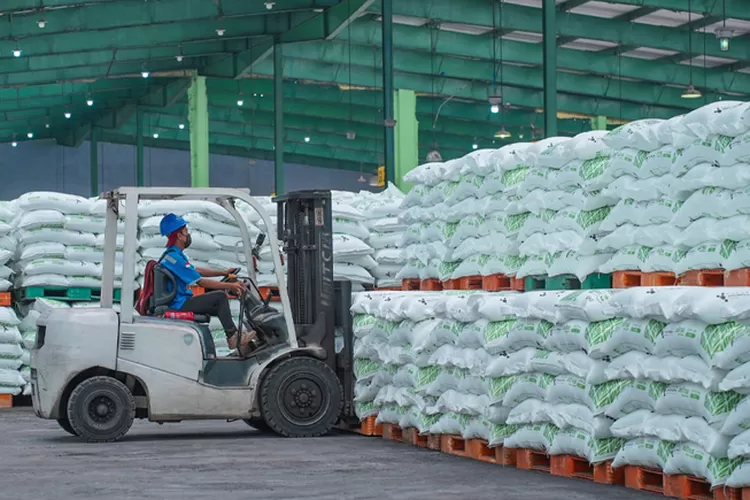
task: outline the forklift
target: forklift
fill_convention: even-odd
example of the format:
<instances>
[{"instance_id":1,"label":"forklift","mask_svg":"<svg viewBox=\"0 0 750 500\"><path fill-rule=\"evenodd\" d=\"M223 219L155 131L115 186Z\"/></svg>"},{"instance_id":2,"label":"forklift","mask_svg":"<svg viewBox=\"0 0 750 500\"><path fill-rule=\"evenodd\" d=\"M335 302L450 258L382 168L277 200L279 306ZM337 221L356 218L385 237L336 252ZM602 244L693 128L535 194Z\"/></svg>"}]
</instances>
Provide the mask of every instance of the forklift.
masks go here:
<instances>
[{"instance_id":1,"label":"forklift","mask_svg":"<svg viewBox=\"0 0 750 500\"><path fill-rule=\"evenodd\" d=\"M31 375L33 409L39 418L56 420L63 430L87 442L114 442L127 434L136 418L159 423L214 419L242 420L254 428L288 437L309 437L325 435L338 423L356 423L354 411L353 340L351 314L351 283L333 280L332 206L330 191L298 191L273 199L278 204L277 233L261 236L256 245L267 235L279 286L280 311L270 305L271 296L262 297L255 281L254 250L250 243L248 227L235 206L239 200L255 208L267 230L273 227L272 220L247 189L126 187L100 195L107 203L101 307L53 309L38 319L36 344L32 350ZM164 284L175 278L158 264L154 270L154 289L149 309L153 315L142 316L134 312L134 291L139 202L148 200L201 200L216 203L231 213L241 231L243 256L250 276L245 277L248 290L241 297L239 324L255 330L260 344L249 353L218 357L206 316L171 314L167 309L176 288ZM118 220L124 216L125 228L120 313L113 309ZM289 279L283 274L280 240L283 244Z\"/></svg>"}]
</instances>

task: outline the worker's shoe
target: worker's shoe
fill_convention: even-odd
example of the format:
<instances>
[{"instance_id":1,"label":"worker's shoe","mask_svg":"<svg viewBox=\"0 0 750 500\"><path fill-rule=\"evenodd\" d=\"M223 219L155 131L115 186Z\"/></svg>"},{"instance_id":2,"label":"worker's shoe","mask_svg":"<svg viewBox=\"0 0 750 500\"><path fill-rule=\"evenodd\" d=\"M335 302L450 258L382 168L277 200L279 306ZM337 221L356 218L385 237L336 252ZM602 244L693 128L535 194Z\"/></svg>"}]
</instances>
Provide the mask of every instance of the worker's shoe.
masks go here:
<instances>
[{"instance_id":1,"label":"worker's shoe","mask_svg":"<svg viewBox=\"0 0 750 500\"><path fill-rule=\"evenodd\" d=\"M242 332L237 332L229 337L227 338L228 346L231 350L236 350L245 357L246 355L254 349L254 342L257 336L255 331L244 331Z\"/></svg>"}]
</instances>

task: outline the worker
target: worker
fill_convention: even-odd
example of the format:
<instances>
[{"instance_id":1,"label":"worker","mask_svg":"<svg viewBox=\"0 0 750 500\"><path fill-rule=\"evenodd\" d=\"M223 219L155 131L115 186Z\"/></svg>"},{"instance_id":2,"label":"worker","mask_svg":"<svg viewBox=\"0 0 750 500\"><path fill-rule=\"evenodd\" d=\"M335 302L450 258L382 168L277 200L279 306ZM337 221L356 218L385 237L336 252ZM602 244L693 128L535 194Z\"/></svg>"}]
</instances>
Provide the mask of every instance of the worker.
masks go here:
<instances>
[{"instance_id":1,"label":"worker","mask_svg":"<svg viewBox=\"0 0 750 500\"><path fill-rule=\"evenodd\" d=\"M161 236L167 236L167 248L161 260L160 264L175 277L177 288L176 296L170 306L172 310L218 317L226 334L229 349L239 349L244 352L255 337L255 331L238 333L238 329L233 320L227 292L240 297L244 290L244 285L239 282L222 282L207 278L229 276L233 270L217 271L193 267L184 252L191 245L192 239L185 220L171 213L162 218L160 225ZM195 297L190 287L196 285L211 291Z\"/></svg>"}]
</instances>

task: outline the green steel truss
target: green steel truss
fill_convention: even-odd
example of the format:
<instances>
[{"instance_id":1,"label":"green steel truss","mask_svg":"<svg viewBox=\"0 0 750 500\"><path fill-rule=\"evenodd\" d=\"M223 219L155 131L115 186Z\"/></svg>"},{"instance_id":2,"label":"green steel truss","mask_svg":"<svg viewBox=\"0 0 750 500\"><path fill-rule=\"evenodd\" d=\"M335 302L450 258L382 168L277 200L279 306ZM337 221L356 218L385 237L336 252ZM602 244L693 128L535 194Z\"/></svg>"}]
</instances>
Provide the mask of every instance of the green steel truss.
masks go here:
<instances>
[{"instance_id":1,"label":"green steel truss","mask_svg":"<svg viewBox=\"0 0 750 500\"><path fill-rule=\"evenodd\" d=\"M143 112L143 144L188 150L187 87L194 73L208 77L210 152L273 159L273 40L284 42L284 160L338 168L371 170L383 162L381 21L379 0L276 0L271 10L260 0L158 0L2 0L0 8L0 142L25 141L28 133L69 146L78 146L96 131L98 140L134 144L138 141L137 112ZM693 20L671 28L638 21L665 10L687 10L686 0L624 0L600 2L620 5L622 13L608 18L586 15L587 0L568 0L556 6L558 134L571 135L590 129L590 116L608 116L610 128L623 121L649 117L671 117L716 99L746 100L750 94L750 36L734 36L728 51L722 52L712 30L725 18L749 22L747 0L692 0ZM503 124L517 141L541 137L543 97L542 8L506 3L497 12L493 34L493 0L394 0L396 20L393 31L395 88L416 90L420 159L436 146L446 159L463 155L473 147L499 147L503 142L492 137ZM501 116L489 113L487 99L495 79L507 105ZM658 49L666 55L649 60L628 55L638 48ZM704 94L702 99L684 100L680 94L691 81ZM581 39L599 42L601 50L578 50L567 45ZM707 63L685 64L690 58L706 55ZM458 24L460 32L446 30L446 23ZM357 133L354 140L345 138L348 131ZM520 31L529 41L518 41Z\"/></svg>"}]
</instances>

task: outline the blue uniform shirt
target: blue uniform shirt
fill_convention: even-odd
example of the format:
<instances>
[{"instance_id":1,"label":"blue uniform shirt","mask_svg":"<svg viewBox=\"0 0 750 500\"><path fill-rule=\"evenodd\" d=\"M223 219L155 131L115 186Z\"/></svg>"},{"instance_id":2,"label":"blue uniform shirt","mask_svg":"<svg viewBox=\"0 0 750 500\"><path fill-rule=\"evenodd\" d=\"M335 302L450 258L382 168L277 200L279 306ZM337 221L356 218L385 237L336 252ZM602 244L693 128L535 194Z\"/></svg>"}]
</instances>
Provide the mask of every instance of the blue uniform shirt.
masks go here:
<instances>
[{"instance_id":1,"label":"blue uniform shirt","mask_svg":"<svg viewBox=\"0 0 750 500\"><path fill-rule=\"evenodd\" d=\"M201 276L190 262L181 249L173 245L167 249L161 261L161 265L167 270L175 276L177 284L177 293L169 308L173 310L179 310L184 304L187 299L193 296L192 290L187 288L196 284L201 278Z\"/></svg>"}]
</instances>

